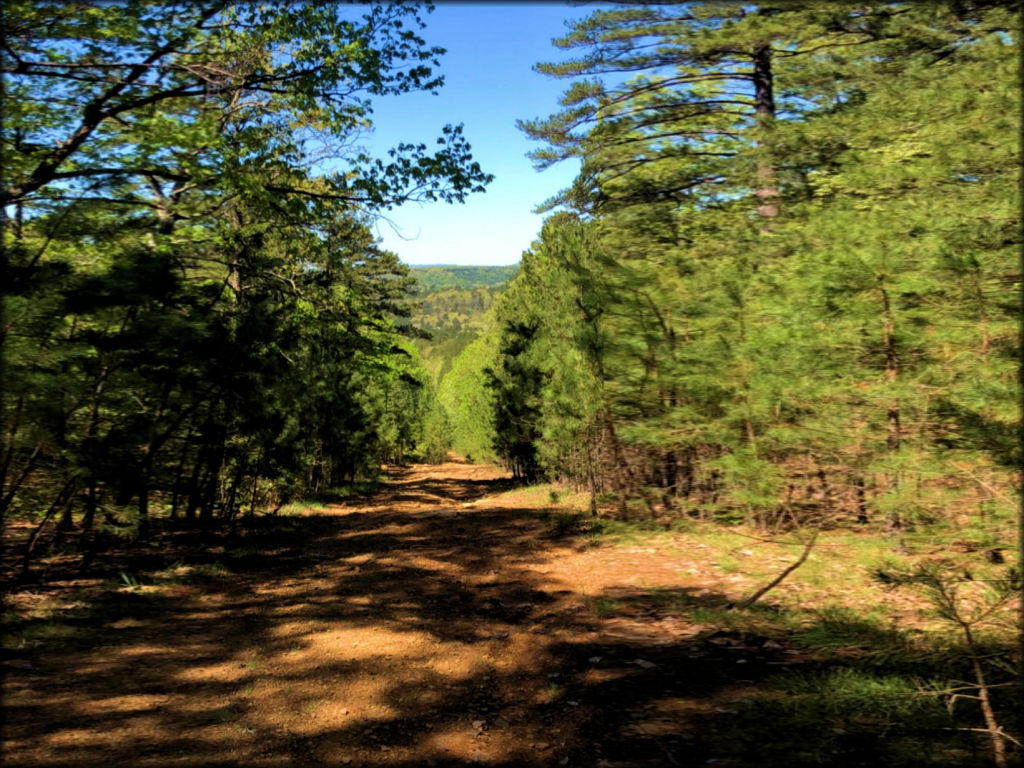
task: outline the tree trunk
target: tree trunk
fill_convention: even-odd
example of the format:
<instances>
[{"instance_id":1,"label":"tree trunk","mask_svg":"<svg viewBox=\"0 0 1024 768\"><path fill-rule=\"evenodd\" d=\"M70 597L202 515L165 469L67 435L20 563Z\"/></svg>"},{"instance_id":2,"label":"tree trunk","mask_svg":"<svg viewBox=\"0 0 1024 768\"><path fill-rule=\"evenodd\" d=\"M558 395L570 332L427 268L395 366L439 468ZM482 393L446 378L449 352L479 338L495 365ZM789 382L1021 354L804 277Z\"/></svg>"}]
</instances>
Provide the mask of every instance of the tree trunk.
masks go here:
<instances>
[{"instance_id":1,"label":"tree trunk","mask_svg":"<svg viewBox=\"0 0 1024 768\"><path fill-rule=\"evenodd\" d=\"M170 515L171 520L177 520L179 510L182 480L187 459L189 447L189 442L192 436L191 430L184 439L182 449L172 486L172 493Z\"/></svg>"},{"instance_id":2,"label":"tree trunk","mask_svg":"<svg viewBox=\"0 0 1024 768\"><path fill-rule=\"evenodd\" d=\"M885 378L892 386L897 383L900 372L900 360L895 339L895 322L892 312L890 299L884 285L880 285L883 314L883 326L882 331L885 356ZM901 428L901 411L899 398L893 398L887 409L887 431L886 444L888 453L892 456L899 451L902 439ZM887 527L891 533L897 533L902 529L903 525L899 512L894 510L888 514ZM893 491L898 487L899 479L895 472L886 473L887 490Z\"/></svg>"},{"instance_id":3,"label":"tree trunk","mask_svg":"<svg viewBox=\"0 0 1024 768\"><path fill-rule=\"evenodd\" d=\"M22 559L22 578L30 572L31 557L45 526L54 515L56 511L69 502L74 490L75 477L71 477L65 484L44 515L42 520L33 532L25 546Z\"/></svg>"},{"instance_id":4,"label":"tree trunk","mask_svg":"<svg viewBox=\"0 0 1024 768\"><path fill-rule=\"evenodd\" d=\"M87 535L91 533L94 525L98 505L97 488L97 471L99 423L99 404L106 380L111 371L110 366L104 365L92 393L90 408L89 423L83 448L83 452L88 466L89 476L87 482L86 510L82 522L83 532Z\"/></svg>"},{"instance_id":5,"label":"tree trunk","mask_svg":"<svg viewBox=\"0 0 1024 768\"><path fill-rule=\"evenodd\" d=\"M258 502L259 478L262 467L263 455L263 448L261 447L257 457L257 460L251 476L253 489L252 490L250 506L248 516L255 516L256 507Z\"/></svg>"},{"instance_id":6,"label":"tree trunk","mask_svg":"<svg viewBox=\"0 0 1024 768\"><path fill-rule=\"evenodd\" d=\"M145 542L148 538L150 531L149 501L152 466L152 453L146 452L140 467L140 474L138 482L138 513L139 517L138 532L139 540Z\"/></svg>"},{"instance_id":7,"label":"tree trunk","mask_svg":"<svg viewBox=\"0 0 1024 768\"><path fill-rule=\"evenodd\" d=\"M204 441L200 446L194 461L191 476L189 481L188 500L185 512L185 517L186 521L194 521L196 518L196 513L199 507L200 501L201 476L206 457L207 445Z\"/></svg>"},{"instance_id":8,"label":"tree trunk","mask_svg":"<svg viewBox=\"0 0 1024 768\"><path fill-rule=\"evenodd\" d=\"M225 450L223 437L219 435L219 445L211 450L205 485L201 493L200 512L200 520L207 521L212 520L215 503L220 477L220 472L223 465Z\"/></svg>"},{"instance_id":9,"label":"tree trunk","mask_svg":"<svg viewBox=\"0 0 1024 768\"><path fill-rule=\"evenodd\" d=\"M779 210L776 170L772 157L770 135L773 130L776 110L773 96L772 49L770 44L764 44L755 49L753 55L753 73L755 116L757 136L757 155L755 196L758 202L757 213L763 219L772 219L778 216ZM770 229L766 221L761 231L766 234Z\"/></svg>"},{"instance_id":10,"label":"tree trunk","mask_svg":"<svg viewBox=\"0 0 1024 768\"><path fill-rule=\"evenodd\" d=\"M857 524L867 524L869 521L865 481L862 474L858 472L854 478L857 517Z\"/></svg>"},{"instance_id":11,"label":"tree trunk","mask_svg":"<svg viewBox=\"0 0 1024 768\"><path fill-rule=\"evenodd\" d=\"M55 544L59 546L64 543L75 529L73 517L73 503L69 503L64 506L59 522L56 527L56 531Z\"/></svg>"},{"instance_id":12,"label":"tree trunk","mask_svg":"<svg viewBox=\"0 0 1024 768\"><path fill-rule=\"evenodd\" d=\"M235 504L239 487L244 476L246 462L240 458L230 481L230 486L224 510L222 512L222 516L229 519L233 518L235 513Z\"/></svg>"},{"instance_id":13,"label":"tree trunk","mask_svg":"<svg viewBox=\"0 0 1024 768\"><path fill-rule=\"evenodd\" d=\"M823 501L826 514L831 522L835 512L834 497L834 493L832 487L829 482L827 474L823 468L819 468L817 473L821 486L823 497Z\"/></svg>"},{"instance_id":14,"label":"tree trunk","mask_svg":"<svg viewBox=\"0 0 1024 768\"><path fill-rule=\"evenodd\" d=\"M21 486L38 466L38 459L42 448L42 444L37 444L18 477L10 483L6 492L0 500L0 524L6 519L6 513L12 504Z\"/></svg>"},{"instance_id":15,"label":"tree trunk","mask_svg":"<svg viewBox=\"0 0 1024 768\"><path fill-rule=\"evenodd\" d=\"M92 533L95 523L95 519L98 506L98 498L95 477L90 477L88 487L86 501L86 510L82 520L82 532L87 536Z\"/></svg>"}]
</instances>

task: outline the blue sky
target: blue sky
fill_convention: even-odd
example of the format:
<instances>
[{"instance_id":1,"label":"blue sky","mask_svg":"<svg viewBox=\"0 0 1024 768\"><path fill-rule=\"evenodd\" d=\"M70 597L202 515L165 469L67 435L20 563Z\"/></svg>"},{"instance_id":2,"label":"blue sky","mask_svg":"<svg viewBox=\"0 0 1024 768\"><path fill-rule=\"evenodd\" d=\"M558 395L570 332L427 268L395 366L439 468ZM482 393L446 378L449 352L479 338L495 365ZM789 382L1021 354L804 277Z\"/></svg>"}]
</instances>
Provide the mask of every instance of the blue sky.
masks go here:
<instances>
[{"instance_id":1,"label":"blue sky","mask_svg":"<svg viewBox=\"0 0 1024 768\"><path fill-rule=\"evenodd\" d=\"M558 110L558 99L570 82L534 73L531 66L540 61L560 61L565 55L550 43L566 31L565 20L583 18L595 10L597 3L574 6L553 2L536 3L438 2L433 13L425 16L427 27L421 34L428 44L448 49L440 64L446 82L436 97L422 92L376 101L374 108L375 133L363 143L374 153L381 153L403 141L433 144L445 123L465 123L464 132L482 169L496 176L486 193L469 196L465 204L408 204L386 214L391 224L381 219L376 226L384 247L397 253L406 264L500 265L516 263L540 230L543 217L531 212L534 207L571 182L579 167L570 161L538 173L525 153L538 146L515 127L516 119L548 116Z\"/></svg>"}]
</instances>

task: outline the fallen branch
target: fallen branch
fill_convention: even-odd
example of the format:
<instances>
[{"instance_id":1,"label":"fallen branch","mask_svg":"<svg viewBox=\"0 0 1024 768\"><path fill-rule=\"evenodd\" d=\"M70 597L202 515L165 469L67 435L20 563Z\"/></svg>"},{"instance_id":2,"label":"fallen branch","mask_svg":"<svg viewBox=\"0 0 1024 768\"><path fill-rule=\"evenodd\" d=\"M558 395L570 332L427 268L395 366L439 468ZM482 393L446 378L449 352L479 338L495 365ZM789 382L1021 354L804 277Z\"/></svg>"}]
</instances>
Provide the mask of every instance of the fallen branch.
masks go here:
<instances>
[{"instance_id":1,"label":"fallen branch","mask_svg":"<svg viewBox=\"0 0 1024 768\"><path fill-rule=\"evenodd\" d=\"M729 605L729 609L736 608L748 608L755 604L758 600L771 590L777 586L786 578L806 561L810 553L816 542L819 532L818 530L814 530L809 540L805 543L804 548L799 558L783 570L776 578L747 598L738 603Z\"/></svg>"}]
</instances>

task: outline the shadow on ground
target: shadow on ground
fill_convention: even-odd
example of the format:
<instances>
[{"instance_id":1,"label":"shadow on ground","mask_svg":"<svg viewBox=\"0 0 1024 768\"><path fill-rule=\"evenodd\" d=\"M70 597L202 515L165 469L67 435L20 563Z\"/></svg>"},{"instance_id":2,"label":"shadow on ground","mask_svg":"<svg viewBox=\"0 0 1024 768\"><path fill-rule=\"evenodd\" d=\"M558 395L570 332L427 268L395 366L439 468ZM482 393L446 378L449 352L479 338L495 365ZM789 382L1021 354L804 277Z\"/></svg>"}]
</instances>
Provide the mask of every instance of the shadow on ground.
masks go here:
<instances>
[{"instance_id":1,"label":"shadow on ground","mask_svg":"<svg viewBox=\"0 0 1024 768\"><path fill-rule=\"evenodd\" d=\"M664 629L662 613L649 594L619 589L613 597L645 608L650 632L624 637L607 634L591 597L578 594L544 571L575 550L576 539L551 535L533 510L511 506L467 508L466 503L510 486L506 480L431 477L398 468L380 492L324 512L298 517L258 518L221 531L165 530L145 555L111 552L96 565L123 587L82 602L58 623L44 616L8 626L24 646L7 650L4 738L5 766L116 768L122 766L491 766L966 765L988 761L976 741L942 732L949 724L936 703L884 712L881 719L844 722L837 702L786 703L779 682L825 675L843 661L794 653L788 639L721 630L687 634ZM681 588L669 596L677 609L722 608L726 596ZM55 572L35 593L66 589L73 574Z\"/></svg>"}]
</instances>

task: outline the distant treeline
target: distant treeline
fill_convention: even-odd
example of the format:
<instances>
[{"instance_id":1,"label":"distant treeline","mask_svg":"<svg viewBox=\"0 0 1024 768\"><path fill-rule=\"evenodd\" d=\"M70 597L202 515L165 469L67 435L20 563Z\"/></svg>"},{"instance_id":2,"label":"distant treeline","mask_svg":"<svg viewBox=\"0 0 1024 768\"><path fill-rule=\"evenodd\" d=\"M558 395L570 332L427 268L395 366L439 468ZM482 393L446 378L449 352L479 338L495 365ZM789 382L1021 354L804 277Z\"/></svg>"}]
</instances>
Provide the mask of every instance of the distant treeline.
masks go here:
<instances>
[{"instance_id":1,"label":"distant treeline","mask_svg":"<svg viewBox=\"0 0 1024 768\"><path fill-rule=\"evenodd\" d=\"M421 336L416 342L428 375L435 385L439 385L450 369L453 361L488 325L487 316L493 306L496 297L507 281L518 271L518 265L506 266L445 266L411 267L411 274L417 281L417 299L413 306L412 321Z\"/></svg>"},{"instance_id":2,"label":"distant treeline","mask_svg":"<svg viewBox=\"0 0 1024 768\"><path fill-rule=\"evenodd\" d=\"M495 266L438 266L412 266L411 271L422 293L436 291L448 288L469 289L481 286L497 286L506 282L513 277L519 265Z\"/></svg>"}]
</instances>

